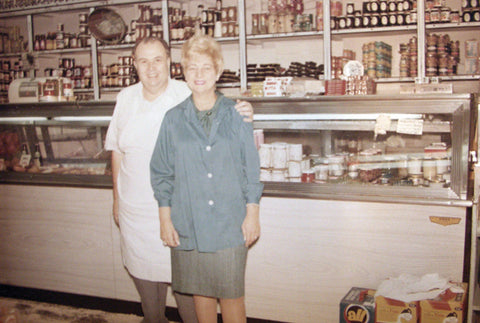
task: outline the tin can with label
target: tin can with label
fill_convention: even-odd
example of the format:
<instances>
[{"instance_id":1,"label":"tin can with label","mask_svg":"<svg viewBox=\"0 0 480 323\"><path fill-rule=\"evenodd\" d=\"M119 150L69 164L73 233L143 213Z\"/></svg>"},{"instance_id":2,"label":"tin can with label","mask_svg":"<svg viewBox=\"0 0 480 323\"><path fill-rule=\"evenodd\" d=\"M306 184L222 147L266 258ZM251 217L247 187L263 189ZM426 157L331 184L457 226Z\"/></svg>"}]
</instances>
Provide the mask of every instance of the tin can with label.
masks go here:
<instances>
[{"instance_id":1,"label":"tin can with label","mask_svg":"<svg viewBox=\"0 0 480 323\"><path fill-rule=\"evenodd\" d=\"M288 149L288 145L285 143L273 143L272 146L272 167L278 169L283 169L287 168L288 152L287 147Z\"/></svg>"},{"instance_id":2,"label":"tin can with label","mask_svg":"<svg viewBox=\"0 0 480 323\"><path fill-rule=\"evenodd\" d=\"M302 174L301 163L300 161L288 161L288 171L289 177L301 177Z\"/></svg>"},{"instance_id":3,"label":"tin can with label","mask_svg":"<svg viewBox=\"0 0 480 323\"><path fill-rule=\"evenodd\" d=\"M272 167L272 145L268 144L261 144L259 150L259 154L260 164L261 168L268 168Z\"/></svg>"}]
</instances>

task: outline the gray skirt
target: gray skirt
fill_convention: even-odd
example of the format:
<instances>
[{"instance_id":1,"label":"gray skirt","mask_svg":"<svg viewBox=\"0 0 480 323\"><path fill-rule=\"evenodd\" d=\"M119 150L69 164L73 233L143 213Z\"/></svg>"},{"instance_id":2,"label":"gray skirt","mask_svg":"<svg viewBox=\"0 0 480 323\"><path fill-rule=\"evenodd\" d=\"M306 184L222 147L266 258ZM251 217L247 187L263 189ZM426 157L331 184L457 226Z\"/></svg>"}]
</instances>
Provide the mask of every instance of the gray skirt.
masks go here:
<instances>
[{"instance_id":1,"label":"gray skirt","mask_svg":"<svg viewBox=\"0 0 480 323\"><path fill-rule=\"evenodd\" d=\"M210 297L226 299L232 299L244 296L245 284L245 273L247 253L247 248L243 245L226 249L211 253L199 252L196 250L188 250L190 251L171 249L172 277L172 287L174 291L187 294L200 295Z\"/></svg>"}]
</instances>

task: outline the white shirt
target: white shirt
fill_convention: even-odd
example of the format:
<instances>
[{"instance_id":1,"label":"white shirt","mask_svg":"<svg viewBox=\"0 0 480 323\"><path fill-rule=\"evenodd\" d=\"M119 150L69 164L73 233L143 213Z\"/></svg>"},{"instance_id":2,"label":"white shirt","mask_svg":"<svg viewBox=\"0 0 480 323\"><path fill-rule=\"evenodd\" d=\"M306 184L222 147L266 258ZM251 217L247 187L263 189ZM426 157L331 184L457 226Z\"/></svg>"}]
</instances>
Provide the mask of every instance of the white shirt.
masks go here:
<instances>
[{"instance_id":1,"label":"white shirt","mask_svg":"<svg viewBox=\"0 0 480 323\"><path fill-rule=\"evenodd\" d=\"M115 109L106 136L105 149L119 152L123 155L117 180L119 204L119 219L121 239L121 246L124 265L133 276L145 280L167 282L171 282L170 257L170 248L164 247L160 237L160 229L158 209L158 205L154 197L150 182L150 160L164 115L170 109L186 99L190 95L191 91L183 81L170 80L166 91L153 102L145 100L142 93L142 84L138 83L124 89L118 94Z\"/></svg>"}]
</instances>

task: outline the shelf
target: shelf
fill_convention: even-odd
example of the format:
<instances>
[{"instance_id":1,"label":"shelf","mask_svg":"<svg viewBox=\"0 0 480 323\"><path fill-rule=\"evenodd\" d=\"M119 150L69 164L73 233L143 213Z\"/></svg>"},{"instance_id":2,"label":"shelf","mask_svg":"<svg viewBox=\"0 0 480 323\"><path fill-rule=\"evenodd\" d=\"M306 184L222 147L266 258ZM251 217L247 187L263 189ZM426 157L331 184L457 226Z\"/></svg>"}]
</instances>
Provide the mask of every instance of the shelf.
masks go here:
<instances>
[{"instance_id":1,"label":"shelf","mask_svg":"<svg viewBox=\"0 0 480 323\"><path fill-rule=\"evenodd\" d=\"M31 173L9 172L0 172L0 183L30 184L35 185L43 184L51 186L60 186L83 187L110 188L112 187L111 175L84 175L62 174L53 174Z\"/></svg>"},{"instance_id":2,"label":"shelf","mask_svg":"<svg viewBox=\"0 0 480 323\"><path fill-rule=\"evenodd\" d=\"M83 88L85 89L79 88L74 88L73 91L77 93L88 93L93 91L93 88Z\"/></svg>"},{"instance_id":3,"label":"shelf","mask_svg":"<svg viewBox=\"0 0 480 323\"><path fill-rule=\"evenodd\" d=\"M313 37L323 36L323 31L306 31L304 32L280 33L272 34L265 34L247 35L246 37L247 41L258 40L274 40L282 38L292 38Z\"/></svg>"},{"instance_id":4,"label":"shelf","mask_svg":"<svg viewBox=\"0 0 480 323\"><path fill-rule=\"evenodd\" d=\"M472 22L464 23L466 22L461 22L459 23L446 23L430 24L426 24L425 27L427 30L430 29L450 29L448 30L455 29L462 29L469 28L480 27L480 22Z\"/></svg>"},{"instance_id":5,"label":"shelf","mask_svg":"<svg viewBox=\"0 0 480 323\"><path fill-rule=\"evenodd\" d=\"M383 33L394 32L396 33L400 31L411 32L416 32L418 26L414 25L406 25L404 26L393 26L369 28L364 28L342 29L338 30L340 29L333 30L331 31L332 35L345 34L355 34L376 33Z\"/></svg>"},{"instance_id":6,"label":"shelf","mask_svg":"<svg viewBox=\"0 0 480 323\"><path fill-rule=\"evenodd\" d=\"M77 53L83 52L88 53L91 51L91 47L83 47L81 48L75 48L59 49L51 50L33 51L34 55L38 57L41 56L51 55L56 54Z\"/></svg>"},{"instance_id":7,"label":"shelf","mask_svg":"<svg viewBox=\"0 0 480 323\"><path fill-rule=\"evenodd\" d=\"M115 50L128 49L132 49L134 46L134 44L128 43L130 44L126 44L108 45L101 45L96 48L100 51Z\"/></svg>"},{"instance_id":8,"label":"shelf","mask_svg":"<svg viewBox=\"0 0 480 323\"><path fill-rule=\"evenodd\" d=\"M102 87L101 86L100 91L105 93L118 92L122 90L124 88L120 87Z\"/></svg>"},{"instance_id":9,"label":"shelf","mask_svg":"<svg viewBox=\"0 0 480 323\"><path fill-rule=\"evenodd\" d=\"M415 78L411 77L392 77L388 78L383 78L375 79L375 82L378 83L402 83L411 82L415 82Z\"/></svg>"},{"instance_id":10,"label":"shelf","mask_svg":"<svg viewBox=\"0 0 480 323\"><path fill-rule=\"evenodd\" d=\"M293 120L269 121L255 121L255 129L274 130L295 130L293 131L302 130L334 130L341 131L345 130L350 131L374 131L376 123L376 120L366 121L361 121L353 119L351 120ZM423 125L423 133L449 133L451 130L451 122L430 122L426 121ZM389 130L387 131L396 132L398 122L392 121Z\"/></svg>"},{"instance_id":11,"label":"shelf","mask_svg":"<svg viewBox=\"0 0 480 323\"><path fill-rule=\"evenodd\" d=\"M438 79L442 81L449 81L466 80L478 80L480 79L480 75L453 75L451 76L438 76Z\"/></svg>"},{"instance_id":12,"label":"shelf","mask_svg":"<svg viewBox=\"0 0 480 323\"><path fill-rule=\"evenodd\" d=\"M25 54L28 52L23 52L19 53L6 53L0 54L0 58L6 58L19 57L23 55L21 54Z\"/></svg>"},{"instance_id":13,"label":"shelf","mask_svg":"<svg viewBox=\"0 0 480 323\"><path fill-rule=\"evenodd\" d=\"M222 43L238 43L239 39L238 37L216 37L214 38L217 42ZM170 46L173 48L178 48L186 42L186 40L182 40L178 41L172 41L170 42Z\"/></svg>"}]
</instances>

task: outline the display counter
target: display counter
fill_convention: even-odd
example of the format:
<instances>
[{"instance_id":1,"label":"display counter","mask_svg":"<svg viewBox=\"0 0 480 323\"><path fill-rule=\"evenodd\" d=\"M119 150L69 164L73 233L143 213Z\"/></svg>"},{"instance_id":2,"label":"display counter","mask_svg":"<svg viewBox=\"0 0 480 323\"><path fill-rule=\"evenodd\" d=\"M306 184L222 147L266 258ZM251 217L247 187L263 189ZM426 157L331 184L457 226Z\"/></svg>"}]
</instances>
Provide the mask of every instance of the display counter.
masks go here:
<instances>
[{"instance_id":1,"label":"display counter","mask_svg":"<svg viewBox=\"0 0 480 323\"><path fill-rule=\"evenodd\" d=\"M469 199L468 187L470 144L473 131L476 109L471 109L477 102L476 96L468 94L450 95L349 96L335 97L329 96L295 99L273 98L247 98L255 108L254 126L262 165L262 180L265 184L264 196L298 197L422 203L426 201L465 204ZM90 102L1 105L0 112L0 135L3 142L0 153L8 171L0 172L0 182L99 187L111 187L110 172L110 154L104 150L103 143L110 118L113 112L114 102ZM15 158L20 159L24 144L32 162L37 145L43 161L40 169L25 169L15 172L9 164Z\"/></svg>"},{"instance_id":2,"label":"display counter","mask_svg":"<svg viewBox=\"0 0 480 323\"><path fill-rule=\"evenodd\" d=\"M474 133L476 95L463 95L407 96L328 97L293 99L250 99L255 109L254 125L262 162L262 176L284 175L264 180L265 188L260 207L262 231L261 239L250 249L246 277L247 316L285 322L338 322L339 301L352 286L375 288L385 279L404 273L419 275L434 272L456 281L464 280L465 233L472 202L469 184L470 146ZM16 172L11 169L0 173L0 234L5 242L0 245L0 283L104 297L138 301L138 295L122 264L118 230L111 217L112 196L108 154L103 150L103 140L114 103L57 104L10 105L0 108L1 117L29 117L25 119L0 119L0 133L17 133L20 147L24 142L31 152L39 144L43 163L37 172ZM420 173L414 171L421 160ZM99 118L86 120L89 114ZM170 296L167 304L175 306Z\"/></svg>"}]
</instances>

